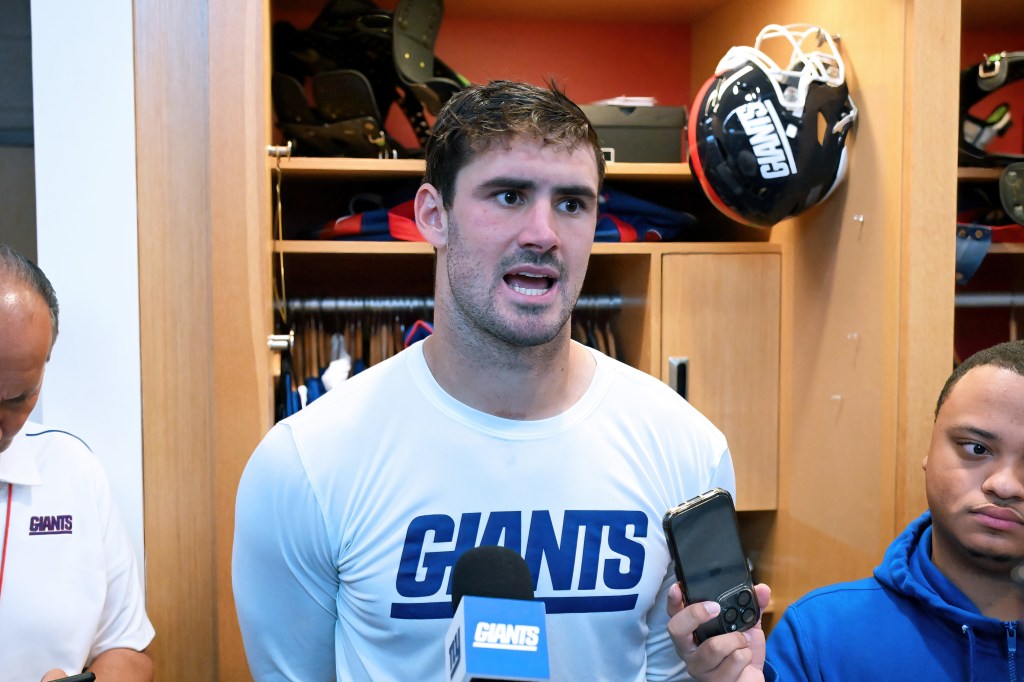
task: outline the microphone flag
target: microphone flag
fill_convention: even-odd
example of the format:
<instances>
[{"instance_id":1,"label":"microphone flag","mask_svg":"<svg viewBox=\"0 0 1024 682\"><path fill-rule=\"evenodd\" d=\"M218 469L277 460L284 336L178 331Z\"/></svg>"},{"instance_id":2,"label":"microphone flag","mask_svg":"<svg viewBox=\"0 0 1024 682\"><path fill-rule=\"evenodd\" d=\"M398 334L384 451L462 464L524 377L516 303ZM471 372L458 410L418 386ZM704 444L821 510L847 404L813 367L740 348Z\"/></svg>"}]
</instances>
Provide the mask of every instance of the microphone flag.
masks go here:
<instances>
[{"instance_id":1,"label":"microphone flag","mask_svg":"<svg viewBox=\"0 0 1024 682\"><path fill-rule=\"evenodd\" d=\"M445 649L447 653L449 682L471 682L477 680L494 680L532 682L550 680L550 675L544 602L496 598L466 595L461 600L445 638Z\"/></svg>"}]
</instances>

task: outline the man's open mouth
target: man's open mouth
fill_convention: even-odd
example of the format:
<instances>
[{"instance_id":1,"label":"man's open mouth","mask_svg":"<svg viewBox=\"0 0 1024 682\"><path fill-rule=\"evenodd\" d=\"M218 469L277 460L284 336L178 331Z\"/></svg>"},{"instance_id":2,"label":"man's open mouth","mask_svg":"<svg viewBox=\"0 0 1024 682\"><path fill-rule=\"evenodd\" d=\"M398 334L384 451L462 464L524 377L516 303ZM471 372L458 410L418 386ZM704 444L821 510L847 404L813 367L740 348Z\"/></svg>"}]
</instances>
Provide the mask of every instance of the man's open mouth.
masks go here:
<instances>
[{"instance_id":1,"label":"man's open mouth","mask_svg":"<svg viewBox=\"0 0 1024 682\"><path fill-rule=\"evenodd\" d=\"M504 279L507 284L515 291L521 294L529 296L539 296L549 291L554 284L554 279L546 276L527 273L507 274Z\"/></svg>"}]
</instances>

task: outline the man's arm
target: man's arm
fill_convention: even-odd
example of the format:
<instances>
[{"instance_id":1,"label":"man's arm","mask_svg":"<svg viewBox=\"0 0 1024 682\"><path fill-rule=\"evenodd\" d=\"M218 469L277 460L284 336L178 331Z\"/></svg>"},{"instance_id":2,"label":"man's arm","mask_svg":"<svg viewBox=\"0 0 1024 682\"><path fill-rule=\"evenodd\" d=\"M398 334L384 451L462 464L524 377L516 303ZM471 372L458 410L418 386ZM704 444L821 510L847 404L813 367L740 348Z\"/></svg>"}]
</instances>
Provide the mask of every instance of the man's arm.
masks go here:
<instances>
[{"instance_id":1,"label":"man's arm","mask_svg":"<svg viewBox=\"0 0 1024 682\"><path fill-rule=\"evenodd\" d=\"M96 682L152 682L154 675L154 668L152 660L147 650L139 651L128 649L117 648L108 650L97 656L93 663L87 670L95 675ZM41 678L41 682L51 682L71 676L65 671L58 669L51 669Z\"/></svg>"},{"instance_id":2,"label":"man's arm","mask_svg":"<svg viewBox=\"0 0 1024 682\"><path fill-rule=\"evenodd\" d=\"M335 641L339 579L322 510L287 426L278 425L268 433L247 464L237 492L232 569L232 580L237 613L250 670L257 680L299 680L332 679L336 676Z\"/></svg>"},{"instance_id":3,"label":"man's arm","mask_svg":"<svg viewBox=\"0 0 1024 682\"><path fill-rule=\"evenodd\" d=\"M154 636L154 630L145 610L145 597L133 547L119 514L112 501L107 477L103 474L98 477L97 500L98 510L104 527L103 536L104 554L106 562L106 595L90 651L91 662L86 669L96 675L97 680L140 682L149 682L154 676L153 662L147 650Z\"/></svg>"},{"instance_id":4,"label":"man's arm","mask_svg":"<svg viewBox=\"0 0 1024 682\"><path fill-rule=\"evenodd\" d=\"M662 682L682 679L684 666L676 652L668 627L668 615L662 606L668 599L669 592L675 579L673 571L666 579L654 604L647 615L648 634L646 638L646 652L647 668L645 678L646 682Z\"/></svg>"},{"instance_id":5,"label":"man's arm","mask_svg":"<svg viewBox=\"0 0 1024 682\"><path fill-rule=\"evenodd\" d=\"M147 650L137 651L131 649L115 648L106 651L99 655L87 669L96 675L96 682L152 682L154 675L154 667L152 659Z\"/></svg>"},{"instance_id":6,"label":"man's arm","mask_svg":"<svg viewBox=\"0 0 1024 682\"><path fill-rule=\"evenodd\" d=\"M776 679L771 668L765 669L765 636L759 620L755 627L745 632L728 633L709 638L698 646L693 636L698 626L716 616L718 611L709 611L708 606L719 608L715 602L705 602L684 606L680 587L676 583L670 590L668 600L669 632L678 654L686 663L688 675L701 682L769 682ZM770 589L765 584L758 584L755 590L762 611L767 607L770 597Z\"/></svg>"}]
</instances>

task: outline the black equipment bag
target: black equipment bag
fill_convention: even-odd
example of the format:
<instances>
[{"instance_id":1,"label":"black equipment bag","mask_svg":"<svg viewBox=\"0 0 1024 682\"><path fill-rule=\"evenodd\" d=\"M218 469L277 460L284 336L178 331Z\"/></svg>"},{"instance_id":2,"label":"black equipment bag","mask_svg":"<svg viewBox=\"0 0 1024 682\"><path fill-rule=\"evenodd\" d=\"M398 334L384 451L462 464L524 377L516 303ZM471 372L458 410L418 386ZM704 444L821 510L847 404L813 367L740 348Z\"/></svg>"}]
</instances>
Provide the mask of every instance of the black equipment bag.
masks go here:
<instances>
[{"instance_id":1,"label":"black equipment bag","mask_svg":"<svg viewBox=\"0 0 1024 682\"><path fill-rule=\"evenodd\" d=\"M421 157L430 129L425 113L435 114L450 96L469 83L433 55L434 46L443 14L443 0L401 0L393 13L377 7L369 0L330 0L308 29L299 29L288 22L276 22L272 28L273 57L272 98L278 126L285 138L292 142L296 156ZM385 117L396 102L415 133L420 149L408 149L397 143L384 127Z\"/></svg>"}]
</instances>

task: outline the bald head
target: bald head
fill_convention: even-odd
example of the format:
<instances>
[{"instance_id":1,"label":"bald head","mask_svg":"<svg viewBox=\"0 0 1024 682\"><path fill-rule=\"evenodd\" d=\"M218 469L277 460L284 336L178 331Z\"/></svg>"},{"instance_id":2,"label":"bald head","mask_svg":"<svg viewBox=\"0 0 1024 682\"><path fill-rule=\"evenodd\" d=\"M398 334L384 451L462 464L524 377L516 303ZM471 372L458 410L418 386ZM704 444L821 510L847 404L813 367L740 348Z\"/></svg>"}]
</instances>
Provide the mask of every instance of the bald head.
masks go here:
<instances>
[{"instance_id":1,"label":"bald head","mask_svg":"<svg viewBox=\"0 0 1024 682\"><path fill-rule=\"evenodd\" d=\"M8 276L0 280L0 454L8 449L28 418L38 400L53 339L51 312L44 298L31 285Z\"/></svg>"},{"instance_id":2,"label":"bald head","mask_svg":"<svg viewBox=\"0 0 1024 682\"><path fill-rule=\"evenodd\" d=\"M39 296L47 307L50 320L51 334L50 347L55 342L58 332L59 306L55 293L51 284L40 268L17 251L5 244L0 243L0 296L4 296L8 293L25 288Z\"/></svg>"}]
</instances>

